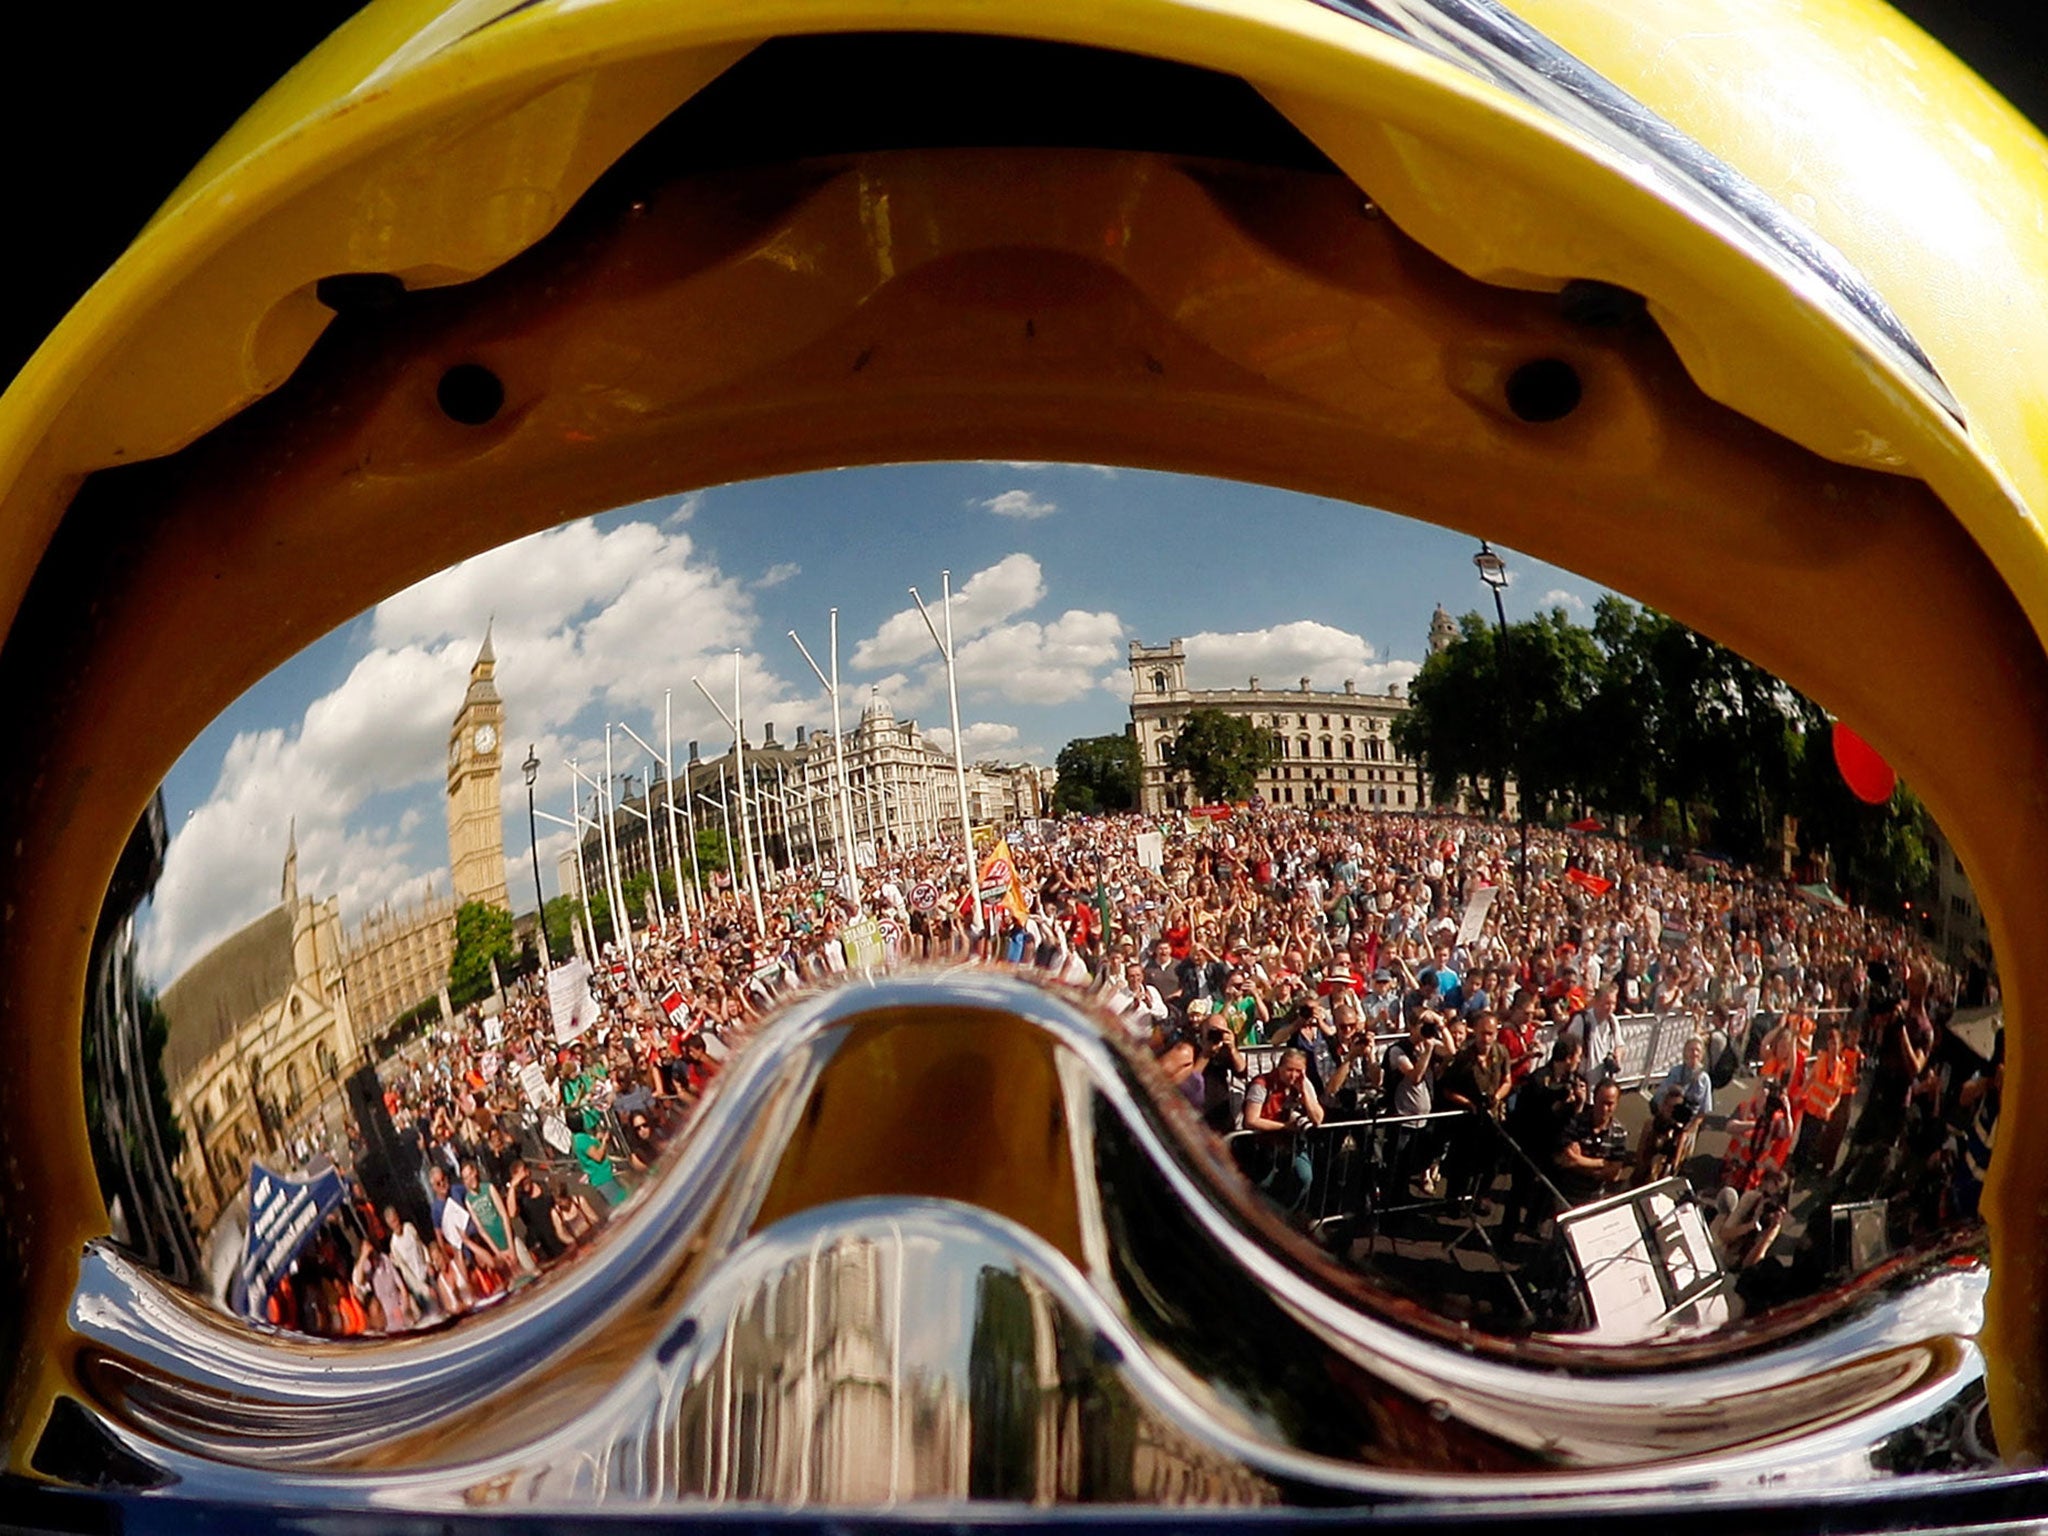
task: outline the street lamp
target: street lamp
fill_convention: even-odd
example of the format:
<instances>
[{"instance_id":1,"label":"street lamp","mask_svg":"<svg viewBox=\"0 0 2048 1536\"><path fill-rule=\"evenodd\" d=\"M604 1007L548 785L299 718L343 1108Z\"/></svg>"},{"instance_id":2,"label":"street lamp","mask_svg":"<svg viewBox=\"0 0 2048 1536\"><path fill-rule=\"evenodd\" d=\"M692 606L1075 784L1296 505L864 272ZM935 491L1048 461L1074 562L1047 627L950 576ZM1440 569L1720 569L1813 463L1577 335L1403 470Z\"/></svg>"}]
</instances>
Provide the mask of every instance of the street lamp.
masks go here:
<instances>
[{"instance_id":1,"label":"street lamp","mask_svg":"<svg viewBox=\"0 0 2048 1536\"><path fill-rule=\"evenodd\" d=\"M1506 626L1503 593L1509 579L1505 562L1484 538L1480 549L1472 558L1483 584L1491 589L1497 616L1496 641L1504 758L1500 791L1505 802L1507 761L1518 757L1519 726L1512 713L1512 699L1509 685ZM1518 897L1526 921L1528 853L1528 827L1525 798L1517 785L1517 815L1519 838Z\"/></svg>"},{"instance_id":2,"label":"street lamp","mask_svg":"<svg viewBox=\"0 0 2048 1536\"><path fill-rule=\"evenodd\" d=\"M522 766L529 804L529 837L535 883L536 903L535 921L538 949L543 965L544 974L552 968L545 930L545 903L542 889L537 847L537 828L534 794L537 775L541 765L532 744Z\"/></svg>"}]
</instances>

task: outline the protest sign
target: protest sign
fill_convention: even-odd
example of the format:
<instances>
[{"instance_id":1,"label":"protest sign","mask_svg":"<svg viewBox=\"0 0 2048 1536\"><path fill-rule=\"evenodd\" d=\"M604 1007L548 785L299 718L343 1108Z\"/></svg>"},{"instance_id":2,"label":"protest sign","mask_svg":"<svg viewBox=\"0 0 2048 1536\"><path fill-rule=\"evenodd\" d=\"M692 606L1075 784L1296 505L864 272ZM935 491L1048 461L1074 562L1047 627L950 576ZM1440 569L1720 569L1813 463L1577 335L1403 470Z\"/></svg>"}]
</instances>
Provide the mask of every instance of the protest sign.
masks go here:
<instances>
[{"instance_id":1,"label":"protest sign","mask_svg":"<svg viewBox=\"0 0 2048 1536\"><path fill-rule=\"evenodd\" d=\"M590 990L588 964L576 958L553 970L548 977L549 1002L557 1044L565 1044L589 1030L601 1018L601 1010Z\"/></svg>"},{"instance_id":2,"label":"protest sign","mask_svg":"<svg viewBox=\"0 0 2048 1536\"><path fill-rule=\"evenodd\" d=\"M1456 943L1460 946L1470 945L1480 936L1487 916L1498 893L1496 886L1481 886L1468 898L1456 935Z\"/></svg>"}]
</instances>

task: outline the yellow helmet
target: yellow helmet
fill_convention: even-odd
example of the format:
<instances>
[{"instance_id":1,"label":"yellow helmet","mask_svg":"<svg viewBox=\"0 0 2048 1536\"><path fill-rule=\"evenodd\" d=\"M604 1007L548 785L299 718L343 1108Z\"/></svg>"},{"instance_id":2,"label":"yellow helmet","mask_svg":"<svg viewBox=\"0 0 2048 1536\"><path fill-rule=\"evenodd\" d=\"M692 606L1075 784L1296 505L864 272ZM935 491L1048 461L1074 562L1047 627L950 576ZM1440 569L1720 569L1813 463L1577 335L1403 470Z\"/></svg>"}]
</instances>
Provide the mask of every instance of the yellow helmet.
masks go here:
<instances>
[{"instance_id":1,"label":"yellow helmet","mask_svg":"<svg viewBox=\"0 0 2048 1536\"><path fill-rule=\"evenodd\" d=\"M906 0L379 0L345 26L236 125L0 396L0 668L21 725L0 793L0 1035L7 1289L25 1347L5 1384L12 1475L26 1483L106 1481L347 1508L471 1508L533 1493L543 1460L583 1498L673 1492L651 1439L609 1463L561 1424L603 1412L616 1382L588 1362L527 1402L472 1412L438 1444L420 1382L467 1347L455 1337L397 1358L303 1360L215 1331L115 1253L85 1143L77 1027L109 884L158 783L203 727L271 668L380 597L507 538L653 493L816 467L940 458L1070 459L1216 474L1366 503L1500 539L1637 595L1771 668L1866 736L1916 787L1968 865L2002 963L2016 1097L2040 1071L2025 1010L2048 1006L2048 969L2020 923L2048 857L2048 391L2048 145L1973 76L1877 0L1648 0L1622 9L1593 0ZM2048 1279L2032 1227L2048 1165L2029 1117L2007 1123L1987 1204L1996 1278L1983 1337L1776 1332L1751 1339L1759 1376L1731 1387L1702 1354L1622 1358L1559 1385L1563 1353L1512 1360L1426 1320L1311 1307L1297 1260L1260 1258L1230 1295L1315 1357L1303 1421L1367 1379L1401 1407L1340 1422L1414 1437L1397 1466L1349 1470L1326 1420L1265 1440L1216 1393L1188 1413L1202 1352L1135 1359L1095 1281L1117 1262L1070 1205L1018 1186L1034 1155L1072 1175L1076 1140L902 1191L952 1204L816 1214L882 1192L859 1116L802 1125L761 1064L768 1127L809 1152L760 1196L784 1227L701 1293L739 1309L842 1240L878 1264L907 1241L1017 1267L1016 1317L1059 1311L1087 1354L1053 1363L1099 1384L1101 1437L1140 1435L1217 1499L1496 1496L1538 1471L1559 1491L1645 1493L1688 1456L1707 1479L1754 1486L1795 1443L1803 1476L1871 1452L1861 1410L1935 1404L1984 1357L2001 1446L2025 1459L2048 1445ZM784 1027L781 1068L870 1052L843 1100L886 1113L878 1085L940 1064L892 1029L922 1008L974 1013L1022 1104L1051 1113L1074 1061L1171 1193L1201 1205L1197 1151L1174 1143L1071 1008L989 980L822 1001ZM711 1216L678 1193L605 1273L625 1288ZM619 1334L635 1371L667 1364L697 1327L652 1311ZM1598 1455L1548 1458L1542 1436L1579 1396ZM767 1146L735 1112L717 1167ZM520 1359L511 1317L490 1360L509 1373Z\"/></svg>"}]
</instances>

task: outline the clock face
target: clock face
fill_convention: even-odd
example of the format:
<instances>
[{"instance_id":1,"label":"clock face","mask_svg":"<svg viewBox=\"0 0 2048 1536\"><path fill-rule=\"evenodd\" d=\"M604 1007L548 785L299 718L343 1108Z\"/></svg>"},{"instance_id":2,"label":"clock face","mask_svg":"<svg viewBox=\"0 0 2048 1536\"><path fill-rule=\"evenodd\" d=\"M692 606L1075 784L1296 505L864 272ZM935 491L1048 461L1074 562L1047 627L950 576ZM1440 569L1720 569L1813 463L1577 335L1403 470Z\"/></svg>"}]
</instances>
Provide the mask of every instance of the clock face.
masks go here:
<instances>
[{"instance_id":1,"label":"clock face","mask_svg":"<svg viewBox=\"0 0 2048 1536\"><path fill-rule=\"evenodd\" d=\"M480 754L487 754L493 751L497 740L495 728L487 722L477 728L474 735L475 750Z\"/></svg>"}]
</instances>

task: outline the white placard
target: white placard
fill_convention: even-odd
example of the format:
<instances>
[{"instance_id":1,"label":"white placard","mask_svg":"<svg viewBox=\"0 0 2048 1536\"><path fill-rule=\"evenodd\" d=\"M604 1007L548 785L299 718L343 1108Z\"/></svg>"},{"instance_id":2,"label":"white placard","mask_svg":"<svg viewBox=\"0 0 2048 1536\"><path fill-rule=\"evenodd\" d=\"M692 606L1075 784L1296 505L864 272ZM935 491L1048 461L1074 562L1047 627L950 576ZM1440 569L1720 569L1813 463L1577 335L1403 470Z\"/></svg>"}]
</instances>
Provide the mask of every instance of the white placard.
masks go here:
<instances>
[{"instance_id":1,"label":"white placard","mask_svg":"<svg viewBox=\"0 0 2048 1536\"><path fill-rule=\"evenodd\" d=\"M1153 872L1161 872L1163 868L1164 835L1156 831L1138 833L1135 838L1135 854L1141 866Z\"/></svg>"},{"instance_id":2,"label":"white placard","mask_svg":"<svg viewBox=\"0 0 2048 1536\"><path fill-rule=\"evenodd\" d=\"M601 1017L601 1010L589 988L589 966L580 959L574 959L551 971L548 978L549 1000L557 1044L565 1044L587 1032Z\"/></svg>"},{"instance_id":3,"label":"white placard","mask_svg":"<svg viewBox=\"0 0 2048 1536\"><path fill-rule=\"evenodd\" d=\"M528 1062L519 1067L518 1080L522 1095L529 1106L538 1107L552 1099L543 1069L536 1063Z\"/></svg>"},{"instance_id":4,"label":"white placard","mask_svg":"<svg viewBox=\"0 0 2048 1536\"><path fill-rule=\"evenodd\" d=\"M1472 893L1465 907L1456 937L1456 945L1468 946L1480 936L1487 916L1498 892L1498 888L1494 886L1482 886Z\"/></svg>"}]
</instances>

